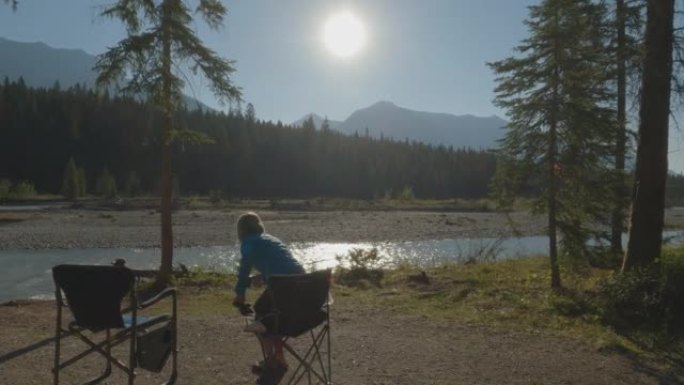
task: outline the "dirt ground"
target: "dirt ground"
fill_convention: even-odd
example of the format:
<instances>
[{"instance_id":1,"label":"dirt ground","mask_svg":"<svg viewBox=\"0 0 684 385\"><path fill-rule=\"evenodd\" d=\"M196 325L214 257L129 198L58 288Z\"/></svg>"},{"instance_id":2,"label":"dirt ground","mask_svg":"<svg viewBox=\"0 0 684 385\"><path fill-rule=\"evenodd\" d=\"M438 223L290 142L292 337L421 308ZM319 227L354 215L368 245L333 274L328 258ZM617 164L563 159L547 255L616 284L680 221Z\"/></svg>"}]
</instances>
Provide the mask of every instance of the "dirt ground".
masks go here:
<instances>
[{"instance_id":1,"label":"dirt ground","mask_svg":"<svg viewBox=\"0 0 684 385\"><path fill-rule=\"evenodd\" d=\"M565 385L572 384L676 384L622 355L600 351L591 345L573 340L546 336L540 334L496 331L487 328L450 322L440 322L419 317L400 315L357 306L348 298L338 298L332 311L333 369L333 383L342 385L515 384ZM255 379L248 366L259 358L259 351L254 336L241 331L245 321L235 313L220 315L199 316L182 316L180 320L179 384L220 385L255 384ZM0 383L10 385L51 384L51 368L53 360L54 344L49 341L54 329L54 304L50 302L36 302L25 305L0 307ZM92 377L103 367L103 362L94 358L65 371L62 377L65 384ZM137 384L159 384L163 378L140 370ZM71 337L63 348L64 357L78 352L82 344ZM107 384L121 384L126 383L117 369Z\"/></svg>"}]
</instances>

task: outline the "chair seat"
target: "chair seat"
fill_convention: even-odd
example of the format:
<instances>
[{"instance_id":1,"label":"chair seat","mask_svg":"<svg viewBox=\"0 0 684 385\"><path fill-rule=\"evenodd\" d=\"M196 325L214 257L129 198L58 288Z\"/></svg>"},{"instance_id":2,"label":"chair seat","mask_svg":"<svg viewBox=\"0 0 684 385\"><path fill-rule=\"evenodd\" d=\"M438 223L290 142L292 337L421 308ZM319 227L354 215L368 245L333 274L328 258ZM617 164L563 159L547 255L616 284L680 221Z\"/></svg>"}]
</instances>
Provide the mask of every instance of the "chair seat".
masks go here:
<instances>
[{"instance_id":1,"label":"chair seat","mask_svg":"<svg viewBox=\"0 0 684 385\"><path fill-rule=\"evenodd\" d=\"M322 310L318 312L310 314L304 318L294 314L281 314L277 317L266 317L260 321L266 326L268 334L280 335L290 337L297 337L310 330L320 325L326 321L328 313Z\"/></svg>"}]
</instances>

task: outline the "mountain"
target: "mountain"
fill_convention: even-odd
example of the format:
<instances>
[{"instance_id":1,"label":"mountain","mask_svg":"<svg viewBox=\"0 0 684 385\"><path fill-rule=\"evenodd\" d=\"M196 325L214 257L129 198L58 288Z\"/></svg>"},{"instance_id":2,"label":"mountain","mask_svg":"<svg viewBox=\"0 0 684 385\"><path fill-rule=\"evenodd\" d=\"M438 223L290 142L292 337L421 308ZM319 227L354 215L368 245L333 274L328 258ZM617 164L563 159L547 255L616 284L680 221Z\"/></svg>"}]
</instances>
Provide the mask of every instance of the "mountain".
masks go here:
<instances>
[{"instance_id":1,"label":"mountain","mask_svg":"<svg viewBox=\"0 0 684 385\"><path fill-rule=\"evenodd\" d=\"M503 129L508 122L496 116L486 117L478 117L471 115L463 115L459 116L445 113L422 112L400 107L391 102L381 101L366 108L355 111L345 121L330 125L332 128L347 134L354 134L365 135L367 130L369 135L377 138L381 137L422 142L427 144L451 146L455 147L488 148L496 147L496 141L503 137ZM311 115L307 115L293 124L299 125ZM318 128L317 118L322 122L320 116L311 113Z\"/></svg>"},{"instance_id":2,"label":"mountain","mask_svg":"<svg viewBox=\"0 0 684 385\"><path fill-rule=\"evenodd\" d=\"M94 86L97 75L93 69L97 60L95 56L89 54L82 50L74 49L60 49L51 47L41 42L29 43L13 41L0 37L0 79L7 77L11 80L15 80L22 76L27 85L31 87L51 87L58 81L61 87L66 88L78 84L84 84L89 87ZM197 100L188 96L184 96L184 101L189 109L211 109Z\"/></svg>"}]
</instances>

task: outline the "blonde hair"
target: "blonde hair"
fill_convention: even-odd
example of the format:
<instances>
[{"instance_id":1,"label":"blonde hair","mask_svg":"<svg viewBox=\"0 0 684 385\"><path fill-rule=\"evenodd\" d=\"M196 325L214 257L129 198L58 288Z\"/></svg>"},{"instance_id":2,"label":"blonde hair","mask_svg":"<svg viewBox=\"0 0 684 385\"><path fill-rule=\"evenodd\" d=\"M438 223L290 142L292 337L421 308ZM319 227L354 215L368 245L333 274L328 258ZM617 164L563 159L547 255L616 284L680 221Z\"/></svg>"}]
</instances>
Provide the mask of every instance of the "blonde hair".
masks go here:
<instances>
[{"instance_id":1,"label":"blonde hair","mask_svg":"<svg viewBox=\"0 0 684 385\"><path fill-rule=\"evenodd\" d=\"M265 228L260 218L256 213L252 212L247 212L239 217L237 224L237 229L238 239L241 240L250 235L257 234L261 234L265 232Z\"/></svg>"}]
</instances>

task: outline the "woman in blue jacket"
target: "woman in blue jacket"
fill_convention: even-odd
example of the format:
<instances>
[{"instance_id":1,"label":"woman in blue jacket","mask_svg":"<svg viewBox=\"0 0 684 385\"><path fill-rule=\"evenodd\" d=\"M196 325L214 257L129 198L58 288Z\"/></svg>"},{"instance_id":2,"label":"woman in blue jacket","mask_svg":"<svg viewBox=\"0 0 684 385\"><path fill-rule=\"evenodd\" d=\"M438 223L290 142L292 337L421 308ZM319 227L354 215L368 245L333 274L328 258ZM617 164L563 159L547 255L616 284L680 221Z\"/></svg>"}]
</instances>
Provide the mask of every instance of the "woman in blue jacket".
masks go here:
<instances>
[{"instance_id":1,"label":"woman in blue jacket","mask_svg":"<svg viewBox=\"0 0 684 385\"><path fill-rule=\"evenodd\" d=\"M265 233L265 228L257 213L249 212L239 218L237 224L237 234L241 244L241 256L238 273L238 279L235 289L235 297L232 305L241 308L245 308L245 293L250 284L250 274L252 269L257 270L265 283L271 275L296 274L306 273L301 264L294 258L288 248L277 238ZM258 321L263 312L267 311L269 300L268 293L264 292L255 305L256 315L256 322L248 326L247 330L257 333L265 354L265 364L258 384L277 384L287 370L287 364L284 358L283 345L279 337L265 335L266 327Z\"/></svg>"}]
</instances>

